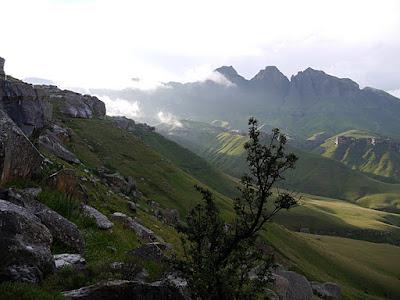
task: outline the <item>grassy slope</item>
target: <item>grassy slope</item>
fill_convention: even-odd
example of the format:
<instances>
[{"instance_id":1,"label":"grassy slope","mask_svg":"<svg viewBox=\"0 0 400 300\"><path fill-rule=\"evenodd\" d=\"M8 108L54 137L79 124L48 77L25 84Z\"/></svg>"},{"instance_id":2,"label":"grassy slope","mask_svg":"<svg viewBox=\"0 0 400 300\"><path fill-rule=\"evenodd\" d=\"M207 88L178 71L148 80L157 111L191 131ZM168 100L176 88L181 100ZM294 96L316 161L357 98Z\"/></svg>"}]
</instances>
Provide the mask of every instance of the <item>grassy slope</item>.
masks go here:
<instances>
[{"instance_id":1,"label":"grassy slope","mask_svg":"<svg viewBox=\"0 0 400 300\"><path fill-rule=\"evenodd\" d=\"M305 273L310 280L331 281L340 283L345 299L399 299L400 295L400 247L384 244L378 244L344 238L295 233L276 225L271 225L266 232L266 237L274 246L282 257L288 259L295 270Z\"/></svg>"},{"instance_id":2,"label":"grassy slope","mask_svg":"<svg viewBox=\"0 0 400 300\"><path fill-rule=\"evenodd\" d=\"M234 179L214 168L202 158L187 149L180 146L176 143L156 133L148 133L142 137L143 141L156 151L170 160L176 165L193 176L194 177L208 186L221 193L230 197L237 195L236 183Z\"/></svg>"},{"instance_id":3,"label":"grassy slope","mask_svg":"<svg viewBox=\"0 0 400 300\"><path fill-rule=\"evenodd\" d=\"M192 190L192 185L199 182L145 145L139 140L104 121L96 120L72 120L67 123L74 129L75 133L71 147L89 167L96 167L105 164L109 167L119 169L122 174L135 176L138 181L139 187L147 198L156 200L166 206L178 208L183 213L193 206L198 197ZM352 260L354 251L343 253L337 258L332 256L338 249L338 243L325 243L325 238L315 241L309 236L290 232L278 226L272 226L267 235L268 240L279 250L281 256L290 260L294 267L309 277L323 281L328 280L339 282L343 285L345 296L349 299L364 299L363 290L366 286L362 284L370 274L364 272L364 261ZM118 244L126 233L118 224L115 230L117 236L109 236L105 233L88 229L86 236L89 237L88 246L91 250L88 257L89 263L95 263L100 260L115 259L125 251L138 243L134 236L126 242L122 242L122 247ZM388 291L390 296L399 292L392 286L393 278L398 276L383 264L378 266L378 277L374 284L368 287L370 294L381 294L382 290ZM91 200L90 204L107 214L116 211L129 213L126 203L116 198L108 199L105 190L97 189L98 200ZM173 244L179 250L178 235L171 228L160 223L154 218L143 212L139 212L139 217L144 223ZM365 244L361 241L348 241L344 239L338 239L339 242L353 243L363 253L365 245L371 245L368 249L370 256L374 258L382 254L389 255L397 249L383 244ZM231 210L228 199L217 193L218 201L225 215L230 215ZM117 255L108 249L109 245L117 247ZM101 200L100 194L108 200ZM360 269L361 273L351 271ZM349 265L347 259L352 261ZM91 146L90 150L87 144Z\"/></svg>"},{"instance_id":4,"label":"grassy slope","mask_svg":"<svg viewBox=\"0 0 400 300\"><path fill-rule=\"evenodd\" d=\"M333 136L325 141L320 147L320 150L323 156L331 158L341 162L347 165L351 168L364 172L386 177L400 178L400 153L387 149L387 147L381 145L373 146L366 143L351 143L347 145L335 145L335 140L336 136ZM365 138L375 136L367 132L362 131L350 130L351 131L344 132L339 135L357 138Z\"/></svg>"},{"instance_id":5,"label":"grassy slope","mask_svg":"<svg viewBox=\"0 0 400 300\"><path fill-rule=\"evenodd\" d=\"M400 184L389 183L373 178L355 170L352 170L341 163L331 159L322 157L319 155L292 148L291 150L295 152L299 157L296 169L287 176L287 180L283 186L288 189L323 196L353 201L359 201L359 203L366 206L370 205L374 208L387 209L392 209L399 205L400 201L393 196L400 194ZM177 135L171 135L172 139L203 157L218 168L232 175L237 177L241 176L246 168L245 156L243 145L246 141L246 137L242 135L230 132L211 132L206 140L203 136L202 141L207 141L207 143L196 144L197 134L183 136ZM192 122L191 129L196 131L195 122ZM205 135L204 130L201 135ZM373 195L377 195L376 199Z\"/></svg>"}]
</instances>

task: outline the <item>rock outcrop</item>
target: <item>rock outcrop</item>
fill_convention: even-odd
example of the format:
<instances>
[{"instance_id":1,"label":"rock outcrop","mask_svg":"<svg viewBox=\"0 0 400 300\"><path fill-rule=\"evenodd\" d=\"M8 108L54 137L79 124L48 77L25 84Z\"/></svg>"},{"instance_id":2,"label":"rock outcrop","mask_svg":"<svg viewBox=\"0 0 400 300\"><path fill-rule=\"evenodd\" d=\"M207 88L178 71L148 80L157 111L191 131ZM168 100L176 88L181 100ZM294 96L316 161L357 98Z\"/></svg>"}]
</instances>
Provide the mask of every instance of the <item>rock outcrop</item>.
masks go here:
<instances>
[{"instance_id":1,"label":"rock outcrop","mask_svg":"<svg viewBox=\"0 0 400 300\"><path fill-rule=\"evenodd\" d=\"M152 242L141 246L138 248L128 251L128 254L131 255L135 256L141 259L148 260L161 261L166 259L166 257L165 253L172 248L169 244L157 242Z\"/></svg>"},{"instance_id":2,"label":"rock outcrop","mask_svg":"<svg viewBox=\"0 0 400 300\"><path fill-rule=\"evenodd\" d=\"M57 270L61 269L65 267L70 266L80 267L85 265L86 263L85 259L79 254L71 254L65 253L63 254L58 254L53 256L55 262L55 266Z\"/></svg>"},{"instance_id":3,"label":"rock outcrop","mask_svg":"<svg viewBox=\"0 0 400 300\"><path fill-rule=\"evenodd\" d=\"M0 171L1 173L0 184L15 179L29 179L40 173L42 163L44 158L16 124L11 119L4 111L0 109Z\"/></svg>"},{"instance_id":4,"label":"rock outcrop","mask_svg":"<svg viewBox=\"0 0 400 300\"><path fill-rule=\"evenodd\" d=\"M75 290L63 292L63 294L67 299L86 300L126 300L130 299L145 300L179 300L184 299L177 288L173 286L161 281L150 283L146 283L138 281L115 280L111 281L107 281Z\"/></svg>"},{"instance_id":5,"label":"rock outcrop","mask_svg":"<svg viewBox=\"0 0 400 300\"><path fill-rule=\"evenodd\" d=\"M5 78L5 74L4 69L5 59L1 57L0 58L0 80L4 80Z\"/></svg>"},{"instance_id":6,"label":"rock outcrop","mask_svg":"<svg viewBox=\"0 0 400 300\"><path fill-rule=\"evenodd\" d=\"M54 261L50 249L52 238L50 231L40 222L39 218L32 214L26 209L4 200L0 200L0 251L1 255L0 262L0 282L8 280L36 283L40 282L46 275L54 272Z\"/></svg>"},{"instance_id":7,"label":"rock outcrop","mask_svg":"<svg viewBox=\"0 0 400 300\"><path fill-rule=\"evenodd\" d=\"M49 230L54 239L76 251L83 253L84 247L84 238L77 226L56 212L52 210L42 203L36 200L34 195L29 191L32 189L20 190L10 189L2 192L4 198L6 194L6 200L24 208L40 219L41 223L45 225Z\"/></svg>"},{"instance_id":8,"label":"rock outcrop","mask_svg":"<svg viewBox=\"0 0 400 300\"><path fill-rule=\"evenodd\" d=\"M54 86L39 85L34 87L39 91L40 94L45 95L50 102L55 108L55 113L59 113L66 116L76 118L104 118L106 111L104 103L96 97L88 95L84 95L70 91L66 90L62 90Z\"/></svg>"},{"instance_id":9,"label":"rock outcrop","mask_svg":"<svg viewBox=\"0 0 400 300\"><path fill-rule=\"evenodd\" d=\"M152 230L146 227L138 222L132 218L124 214L119 212L116 212L111 215L112 219L120 221L127 227L135 231L136 234L143 240L150 242L157 242L164 243L163 239L155 234Z\"/></svg>"},{"instance_id":10,"label":"rock outcrop","mask_svg":"<svg viewBox=\"0 0 400 300\"><path fill-rule=\"evenodd\" d=\"M45 95L41 94L31 85L11 77L6 77L4 71L4 59L0 58L0 106L23 131L28 136L32 135L34 131L42 129L52 118L52 106L46 99Z\"/></svg>"},{"instance_id":11,"label":"rock outcrop","mask_svg":"<svg viewBox=\"0 0 400 300\"><path fill-rule=\"evenodd\" d=\"M328 282L326 283L321 283L313 281L311 284L314 295L315 295L325 300L340 300L341 298L341 290L340 286L335 283Z\"/></svg>"},{"instance_id":12,"label":"rock outcrop","mask_svg":"<svg viewBox=\"0 0 400 300\"><path fill-rule=\"evenodd\" d=\"M274 274L274 287L277 294L279 295L280 299L287 300L313 300L313 291L310 283L304 276L292 271L278 270L276 274Z\"/></svg>"},{"instance_id":13,"label":"rock outcrop","mask_svg":"<svg viewBox=\"0 0 400 300\"><path fill-rule=\"evenodd\" d=\"M46 132L40 135L39 138L39 145L46 150L52 154L70 163L72 163L79 164L80 162L78 158L70 151L63 146L56 133L49 131L51 130L46 130Z\"/></svg>"},{"instance_id":14,"label":"rock outcrop","mask_svg":"<svg viewBox=\"0 0 400 300\"><path fill-rule=\"evenodd\" d=\"M88 217L94 219L99 229L108 229L112 228L114 224L104 215L94 208L90 206L86 205L83 205L82 208L83 213Z\"/></svg>"}]
</instances>

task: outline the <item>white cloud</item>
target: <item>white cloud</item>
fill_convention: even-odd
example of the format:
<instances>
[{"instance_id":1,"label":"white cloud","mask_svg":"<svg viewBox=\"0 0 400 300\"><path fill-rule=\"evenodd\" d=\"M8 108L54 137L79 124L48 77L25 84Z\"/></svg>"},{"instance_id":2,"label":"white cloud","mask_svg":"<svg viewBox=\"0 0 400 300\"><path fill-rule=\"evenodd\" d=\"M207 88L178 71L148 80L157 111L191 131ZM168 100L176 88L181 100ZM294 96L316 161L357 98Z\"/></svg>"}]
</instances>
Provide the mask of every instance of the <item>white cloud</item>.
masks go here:
<instances>
[{"instance_id":1,"label":"white cloud","mask_svg":"<svg viewBox=\"0 0 400 300\"><path fill-rule=\"evenodd\" d=\"M400 89L398 89L389 91L387 92L394 96L400 99Z\"/></svg>"},{"instance_id":2,"label":"white cloud","mask_svg":"<svg viewBox=\"0 0 400 300\"><path fill-rule=\"evenodd\" d=\"M106 107L107 115L112 116L124 116L133 119L139 117L141 117L139 103L136 101L132 103L132 102L121 98L113 99L107 96L97 96L98 98L104 102Z\"/></svg>"},{"instance_id":3,"label":"white cloud","mask_svg":"<svg viewBox=\"0 0 400 300\"><path fill-rule=\"evenodd\" d=\"M171 113L165 112L160 111L157 115L158 119L163 123L176 127L181 127L183 126L181 122L173 115Z\"/></svg>"},{"instance_id":4,"label":"white cloud","mask_svg":"<svg viewBox=\"0 0 400 300\"><path fill-rule=\"evenodd\" d=\"M396 55L400 50L400 19L398 15L400 8L400 1L392 0L381 1L377 0L354 1L338 0L321 1L317 0L292 1L288 0L242 0L238 1L224 0L183 1L179 0L150 0L144 1L110 0L0 0L1 12L0 25L2 37L0 41L0 55L7 59L6 72L19 78L30 77L48 78L65 86L122 88L133 85L131 78L138 77L144 82L191 81L196 78L189 70L208 64L211 70L223 65L239 65L237 69L247 77L251 76L266 65L278 65L284 73L290 74L305 66L333 69L341 75L351 77L364 62L380 62L361 69L360 79L373 86L382 81L369 78L364 72L378 72L394 65L393 69L397 71L399 64ZM393 57L382 51L373 51L370 55L361 52L373 46L391 50ZM317 48L328 51L331 55L316 53ZM385 74L389 76L399 76L390 69ZM386 55L392 64L381 60ZM355 64L349 65L345 63L354 60ZM345 70L340 69L345 64Z\"/></svg>"}]
</instances>

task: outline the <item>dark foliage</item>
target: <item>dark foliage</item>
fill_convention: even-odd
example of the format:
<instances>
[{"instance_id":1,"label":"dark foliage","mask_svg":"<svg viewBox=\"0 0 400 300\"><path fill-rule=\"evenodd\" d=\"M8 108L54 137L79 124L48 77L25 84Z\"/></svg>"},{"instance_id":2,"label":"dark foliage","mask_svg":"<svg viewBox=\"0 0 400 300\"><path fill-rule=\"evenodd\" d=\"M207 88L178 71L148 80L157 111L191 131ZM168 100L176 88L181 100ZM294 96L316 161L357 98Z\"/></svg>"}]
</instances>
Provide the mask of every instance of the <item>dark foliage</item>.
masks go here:
<instances>
[{"instance_id":1,"label":"dark foliage","mask_svg":"<svg viewBox=\"0 0 400 300\"><path fill-rule=\"evenodd\" d=\"M203 299L248 299L263 298L263 292L270 278L269 270L272 263L272 257L266 253L259 245L259 234L266 222L282 209L288 209L296 204L296 200L288 193L280 193L277 189L277 194L273 194L272 189L278 181L284 180L283 174L286 170L294 168L297 157L293 154L285 153L286 138L278 129L274 129L267 144L260 144L260 132L256 118L249 118L249 141L244 145L247 152L247 160L249 167L249 174L242 177L240 189L241 195L234 202L235 217L231 225L224 222L215 203L211 192L198 186L195 187L202 195L203 202L192 209L187 218L187 226L181 230L184 234L183 242L185 253L185 260L179 263L179 267L188 280L193 296Z\"/></svg>"}]
</instances>

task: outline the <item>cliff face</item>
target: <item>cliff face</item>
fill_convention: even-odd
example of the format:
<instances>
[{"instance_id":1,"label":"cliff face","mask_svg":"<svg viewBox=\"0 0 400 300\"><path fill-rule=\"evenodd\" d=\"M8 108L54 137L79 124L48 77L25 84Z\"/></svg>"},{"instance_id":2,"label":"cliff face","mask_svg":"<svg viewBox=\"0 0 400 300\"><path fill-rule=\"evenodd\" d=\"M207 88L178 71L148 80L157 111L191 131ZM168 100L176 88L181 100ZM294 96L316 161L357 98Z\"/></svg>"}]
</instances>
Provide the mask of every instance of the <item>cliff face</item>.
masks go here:
<instances>
[{"instance_id":1,"label":"cliff face","mask_svg":"<svg viewBox=\"0 0 400 300\"><path fill-rule=\"evenodd\" d=\"M39 131L49 124L53 118L53 111L58 112L69 117L84 118L103 118L106 112L104 103L95 97L76 93L59 89L55 86L34 86L8 76L6 77L4 71L4 59L0 58L0 106L27 136L31 136L35 131Z\"/></svg>"}]
</instances>

